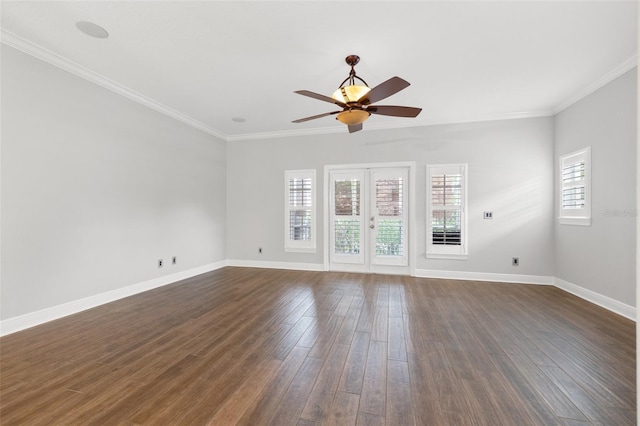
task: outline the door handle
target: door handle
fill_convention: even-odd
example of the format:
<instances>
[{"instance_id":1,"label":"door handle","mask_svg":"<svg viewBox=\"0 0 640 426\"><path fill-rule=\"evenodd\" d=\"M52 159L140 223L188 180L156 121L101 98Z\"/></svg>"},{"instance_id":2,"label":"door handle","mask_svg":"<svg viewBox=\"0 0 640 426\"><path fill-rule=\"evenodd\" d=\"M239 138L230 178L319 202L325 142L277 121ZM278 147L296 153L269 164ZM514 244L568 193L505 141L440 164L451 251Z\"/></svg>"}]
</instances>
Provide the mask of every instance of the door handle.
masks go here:
<instances>
[{"instance_id":1,"label":"door handle","mask_svg":"<svg viewBox=\"0 0 640 426\"><path fill-rule=\"evenodd\" d=\"M369 225L370 230L371 229L374 229L376 227L374 226L376 225L373 224Z\"/></svg>"}]
</instances>

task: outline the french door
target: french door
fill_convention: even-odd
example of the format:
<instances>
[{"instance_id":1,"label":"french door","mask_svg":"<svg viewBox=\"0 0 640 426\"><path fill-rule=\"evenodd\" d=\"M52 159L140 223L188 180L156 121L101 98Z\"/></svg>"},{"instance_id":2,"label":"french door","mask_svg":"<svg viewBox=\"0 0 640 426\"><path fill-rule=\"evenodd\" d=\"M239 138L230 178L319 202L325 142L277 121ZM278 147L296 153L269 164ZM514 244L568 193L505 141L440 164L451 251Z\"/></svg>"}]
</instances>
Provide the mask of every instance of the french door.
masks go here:
<instances>
[{"instance_id":1,"label":"french door","mask_svg":"<svg viewBox=\"0 0 640 426\"><path fill-rule=\"evenodd\" d=\"M344 169L332 169L329 173L329 269L336 270L358 272L391 273L409 274L408 253L408 217L409 171L407 167L393 168L376 168Z\"/></svg>"}]
</instances>

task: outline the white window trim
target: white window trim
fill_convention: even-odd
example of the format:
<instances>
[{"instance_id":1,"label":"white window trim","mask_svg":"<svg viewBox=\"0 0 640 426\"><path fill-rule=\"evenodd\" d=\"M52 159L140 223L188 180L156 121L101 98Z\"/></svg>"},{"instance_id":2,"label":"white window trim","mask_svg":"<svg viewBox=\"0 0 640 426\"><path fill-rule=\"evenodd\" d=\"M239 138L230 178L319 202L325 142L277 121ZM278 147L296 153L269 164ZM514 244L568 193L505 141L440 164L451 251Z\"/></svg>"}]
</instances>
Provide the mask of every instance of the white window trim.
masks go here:
<instances>
[{"instance_id":1,"label":"white window trim","mask_svg":"<svg viewBox=\"0 0 640 426\"><path fill-rule=\"evenodd\" d=\"M559 157L558 194L558 212L559 210L558 223L565 225L591 226L591 146L586 148L576 151L570 153ZM562 209L563 186L562 177L564 165L566 162L583 158L585 162L585 177L584 181L585 187L585 208L577 211L574 209Z\"/></svg>"},{"instance_id":2,"label":"white window trim","mask_svg":"<svg viewBox=\"0 0 640 426\"><path fill-rule=\"evenodd\" d=\"M316 173L315 169L309 170L286 170L284 178L285 182L284 201L284 252L291 252L316 253L316 243L317 239L316 230ZM304 210L302 209L311 211L311 239L302 241L290 240L290 210ZM290 180L297 178L311 178L311 206L289 206L290 186Z\"/></svg>"},{"instance_id":3,"label":"white window trim","mask_svg":"<svg viewBox=\"0 0 640 426\"><path fill-rule=\"evenodd\" d=\"M467 239L468 229L467 216L468 205L467 186L468 164L445 164L443 165L427 165L427 171L426 176L427 184L426 201L427 199L426 236L426 258L433 259L441 259L464 260L468 259L468 248ZM432 203L432 176L435 174L454 174L461 172L463 176L462 183L461 230L461 246L456 246L434 245L431 224L433 208Z\"/></svg>"}]
</instances>

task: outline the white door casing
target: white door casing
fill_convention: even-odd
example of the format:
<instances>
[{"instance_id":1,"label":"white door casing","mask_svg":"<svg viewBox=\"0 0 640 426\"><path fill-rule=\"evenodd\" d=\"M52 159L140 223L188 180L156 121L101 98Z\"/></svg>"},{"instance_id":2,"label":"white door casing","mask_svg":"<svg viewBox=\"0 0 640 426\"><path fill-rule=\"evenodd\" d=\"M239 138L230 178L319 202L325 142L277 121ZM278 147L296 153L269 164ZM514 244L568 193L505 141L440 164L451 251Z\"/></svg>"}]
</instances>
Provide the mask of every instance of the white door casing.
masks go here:
<instances>
[{"instance_id":1,"label":"white door casing","mask_svg":"<svg viewBox=\"0 0 640 426\"><path fill-rule=\"evenodd\" d=\"M379 164L325 167L325 269L331 270L412 275L414 268L414 239L410 232L414 219L413 203L410 198L415 194L412 185L414 173L414 163L395 163L391 164Z\"/></svg>"}]
</instances>

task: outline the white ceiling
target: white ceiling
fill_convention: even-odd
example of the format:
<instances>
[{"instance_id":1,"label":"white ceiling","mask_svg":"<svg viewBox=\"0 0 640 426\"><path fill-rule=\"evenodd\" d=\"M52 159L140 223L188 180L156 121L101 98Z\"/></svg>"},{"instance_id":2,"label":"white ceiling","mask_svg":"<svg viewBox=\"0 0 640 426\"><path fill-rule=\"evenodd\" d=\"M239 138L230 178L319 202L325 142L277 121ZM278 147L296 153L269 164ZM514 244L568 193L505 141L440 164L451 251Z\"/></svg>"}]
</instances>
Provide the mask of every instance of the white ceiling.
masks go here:
<instances>
[{"instance_id":1,"label":"white ceiling","mask_svg":"<svg viewBox=\"0 0 640 426\"><path fill-rule=\"evenodd\" d=\"M372 87L397 74L411 83L410 87L377 104L417 106L424 110L416 119L374 116L365 123L365 130L491 119L551 115L637 63L637 1L375 1L256 1L207 2L175 1L87 1L61 2L2 1L1 18L3 42L31 53L227 140L346 131L332 116L295 125L291 120L334 110L336 106L292 93L303 88L329 96L350 72L343 59L350 53L362 57L356 71ZM90 38L75 27L76 21L91 21L105 28L110 36L106 39ZM233 117L244 117L246 122L236 123Z\"/></svg>"}]
</instances>

